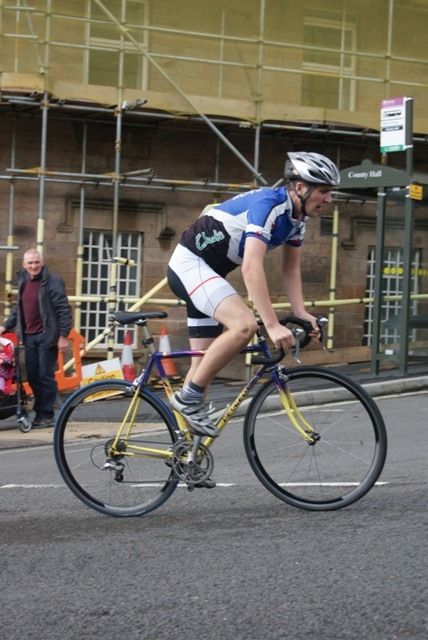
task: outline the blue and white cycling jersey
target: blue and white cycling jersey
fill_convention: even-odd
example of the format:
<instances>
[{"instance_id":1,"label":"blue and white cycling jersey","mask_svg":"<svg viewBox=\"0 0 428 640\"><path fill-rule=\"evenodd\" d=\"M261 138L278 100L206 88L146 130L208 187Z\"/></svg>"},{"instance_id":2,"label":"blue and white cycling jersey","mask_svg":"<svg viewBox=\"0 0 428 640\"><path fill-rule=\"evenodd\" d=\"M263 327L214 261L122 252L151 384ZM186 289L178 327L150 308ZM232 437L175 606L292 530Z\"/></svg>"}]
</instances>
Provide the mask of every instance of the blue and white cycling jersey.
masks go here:
<instances>
[{"instance_id":1,"label":"blue and white cycling jersey","mask_svg":"<svg viewBox=\"0 0 428 640\"><path fill-rule=\"evenodd\" d=\"M183 234L180 243L192 252L200 257L219 274L224 276L242 263L246 237L256 237L266 243L268 250L284 244L299 247L303 241L306 220L295 220L292 216L292 202L285 187L272 188L263 187L236 196L222 203L206 207L201 215Z\"/></svg>"}]
</instances>

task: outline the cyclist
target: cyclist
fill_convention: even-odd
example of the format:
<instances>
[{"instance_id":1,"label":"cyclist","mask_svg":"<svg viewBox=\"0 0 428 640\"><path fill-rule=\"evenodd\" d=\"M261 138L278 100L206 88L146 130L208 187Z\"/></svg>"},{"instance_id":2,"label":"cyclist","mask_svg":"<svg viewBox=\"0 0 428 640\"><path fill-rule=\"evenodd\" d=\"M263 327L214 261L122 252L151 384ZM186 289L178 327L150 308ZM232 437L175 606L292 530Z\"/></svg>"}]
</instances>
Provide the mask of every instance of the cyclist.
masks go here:
<instances>
[{"instance_id":1,"label":"cyclist","mask_svg":"<svg viewBox=\"0 0 428 640\"><path fill-rule=\"evenodd\" d=\"M213 379L251 339L257 330L255 315L225 277L231 271L241 264L243 279L250 299L254 305L273 343L285 350L293 346L294 339L290 330L280 324L271 303L264 266L265 254L269 250L281 245L281 272L284 289L295 315L310 322L314 329L314 337L318 332L316 318L305 310L300 269L301 250L307 218L319 216L321 208L332 201L331 190L339 185L340 177L336 166L329 158L316 153L290 152L286 161L284 174L286 185L275 188L263 187L240 194L221 203L207 206L197 220L186 229L172 255L168 267L168 282L172 291L186 302L190 343L192 349L207 350L202 358L193 358L182 388L170 398L171 404L187 421L193 434L214 437L218 434L205 402L206 390Z\"/></svg>"}]
</instances>

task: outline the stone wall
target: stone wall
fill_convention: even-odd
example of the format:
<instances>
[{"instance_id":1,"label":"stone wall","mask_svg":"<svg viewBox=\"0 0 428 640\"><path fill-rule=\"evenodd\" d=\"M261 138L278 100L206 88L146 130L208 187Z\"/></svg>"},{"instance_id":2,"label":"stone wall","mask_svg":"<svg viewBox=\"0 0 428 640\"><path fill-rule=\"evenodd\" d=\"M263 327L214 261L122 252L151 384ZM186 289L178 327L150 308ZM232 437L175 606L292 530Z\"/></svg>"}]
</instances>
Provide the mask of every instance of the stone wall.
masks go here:
<instances>
[{"instance_id":1,"label":"stone wall","mask_svg":"<svg viewBox=\"0 0 428 640\"><path fill-rule=\"evenodd\" d=\"M165 180L210 181L242 183L251 181L247 169L205 126L188 121L166 122L148 120L138 124L124 121L122 147L121 172L151 167L156 176ZM138 231L144 234L144 263L140 266L142 273L142 294L149 290L165 276L168 259L183 230L200 212L207 203L224 199L228 194L218 192L181 190L176 182L176 187L135 189L124 186L120 189L119 231ZM340 299L365 297L368 248L375 245L376 216L375 193L366 202L339 202L340 219L336 297ZM68 293L74 294L76 256L79 234L79 203L81 182L46 183L45 216L45 259L51 269L59 273L66 281ZM310 135L279 133L265 130L261 140L260 166L268 183L272 184L281 177L286 151L301 149L319 151L341 162L342 167L358 164L364 156L379 161L374 143L358 144L327 137L314 139ZM329 299L332 235L322 230L321 220L309 220L302 265L305 297L308 301ZM59 119L50 113L47 141L47 166L50 171L81 172L83 119L71 113ZM13 239L19 250L15 255L14 267L19 268L24 251L35 244L39 202L39 181L18 179L14 182ZM115 122L112 117L108 122L88 122L86 171L96 174L113 172L114 167ZM41 118L38 113L17 118L15 166L23 170L40 165ZM99 185L85 186L85 229L112 230L113 188ZM360 347L365 305L338 307L335 316L335 347ZM11 114L1 114L0 119L0 165L3 176L10 165L12 121ZM254 151L254 131L225 126L224 132L244 156L251 159ZM403 207L391 204L388 215L394 223L388 228L386 242L391 246L403 246ZM174 346L184 346L186 339L184 308L169 308L169 330L174 337ZM279 274L278 251L267 256L267 273L272 299L277 302L283 301ZM8 181L0 180L0 216L3 245L7 238L10 186ZM420 208L416 215L415 246L422 248L425 264L428 231L424 221L426 209ZM238 269L230 278L240 293L245 294ZM171 240L158 238L165 227L176 232ZM4 281L5 263L0 254L0 278ZM416 155L418 170L427 169L420 156ZM333 210L331 206L323 215L329 219ZM168 298L172 295L166 288L160 295ZM0 288L0 299L5 298Z\"/></svg>"}]
</instances>

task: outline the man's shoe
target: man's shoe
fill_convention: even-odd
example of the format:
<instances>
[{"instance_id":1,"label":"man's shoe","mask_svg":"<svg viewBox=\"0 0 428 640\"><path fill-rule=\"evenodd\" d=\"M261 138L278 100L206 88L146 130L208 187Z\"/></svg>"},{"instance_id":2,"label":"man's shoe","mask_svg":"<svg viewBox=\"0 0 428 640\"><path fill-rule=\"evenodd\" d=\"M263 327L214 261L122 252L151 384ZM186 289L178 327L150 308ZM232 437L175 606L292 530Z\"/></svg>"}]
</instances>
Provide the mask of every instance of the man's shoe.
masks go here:
<instances>
[{"instance_id":1,"label":"man's shoe","mask_svg":"<svg viewBox=\"0 0 428 640\"><path fill-rule=\"evenodd\" d=\"M206 408L204 403L190 403L183 401L179 392L175 392L170 398L170 403L177 412L185 418L189 425L191 432L195 435L213 437L217 437L219 433L209 415L211 413Z\"/></svg>"},{"instance_id":2,"label":"man's shoe","mask_svg":"<svg viewBox=\"0 0 428 640\"><path fill-rule=\"evenodd\" d=\"M54 420L52 419L35 419L32 423L32 428L35 429L49 428L54 426Z\"/></svg>"}]
</instances>

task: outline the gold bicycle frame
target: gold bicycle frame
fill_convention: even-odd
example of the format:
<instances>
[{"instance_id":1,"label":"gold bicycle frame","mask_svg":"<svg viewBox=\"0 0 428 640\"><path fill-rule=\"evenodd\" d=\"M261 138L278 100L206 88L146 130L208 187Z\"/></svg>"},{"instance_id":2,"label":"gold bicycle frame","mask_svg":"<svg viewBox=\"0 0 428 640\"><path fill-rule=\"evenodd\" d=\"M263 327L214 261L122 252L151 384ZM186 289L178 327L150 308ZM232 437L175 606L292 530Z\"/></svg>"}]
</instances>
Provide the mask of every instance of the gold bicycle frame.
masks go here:
<instances>
[{"instance_id":1,"label":"gold bicycle frame","mask_svg":"<svg viewBox=\"0 0 428 640\"><path fill-rule=\"evenodd\" d=\"M140 455L149 457L153 456L170 459L174 456L172 449L167 450L133 444L128 444L128 439L132 431L140 404L143 399L137 391L133 396L119 429L111 446L112 456L116 453L121 456L136 457ZM285 390L282 386L277 388L282 405L292 425L306 442L313 443L313 436L316 432L302 415L292 395L286 386ZM225 410L216 422L216 428L221 433L251 390L260 379L264 368L260 367L249 381L230 404L226 406ZM183 417L174 410L174 414L181 436L188 441L192 441L193 437ZM174 392L169 379L161 377L165 392L168 397ZM202 442L204 447L209 448L216 438L205 437ZM125 440L130 450L120 451L118 445L121 440Z\"/></svg>"},{"instance_id":2,"label":"gold bicycle frame","mask_svg":"<svg viewBox=\"0 0 428 640\"><path fill-rule=\"evenodd\" d=\"M138 410L143 399L137 390L132 397L131 401L112 444L110 448L110 452L113 456L117 454L121 456L134 457L141 455L149 457L154 456L167 459L173 458L173 450L160 449L129 443L128 439L134 427ZM183 436L187 440L191 440L192 436L182 416L174 412L179 429ZM167 396L173 392L170 382L166 379L162 379ZM122 440L126 441L127 451L121 451L117 444Z\"/></svg>"}]
</instances>

